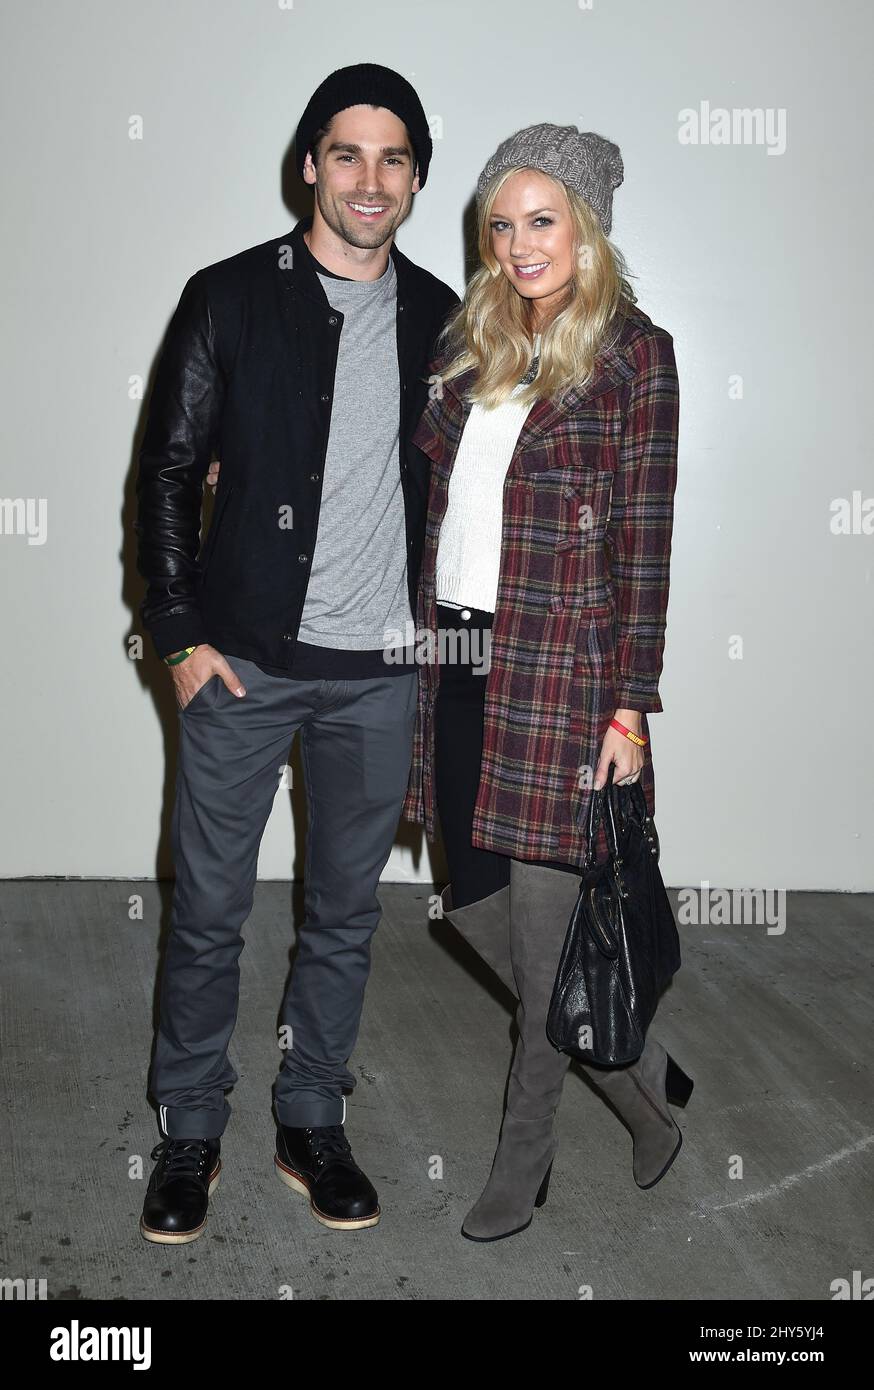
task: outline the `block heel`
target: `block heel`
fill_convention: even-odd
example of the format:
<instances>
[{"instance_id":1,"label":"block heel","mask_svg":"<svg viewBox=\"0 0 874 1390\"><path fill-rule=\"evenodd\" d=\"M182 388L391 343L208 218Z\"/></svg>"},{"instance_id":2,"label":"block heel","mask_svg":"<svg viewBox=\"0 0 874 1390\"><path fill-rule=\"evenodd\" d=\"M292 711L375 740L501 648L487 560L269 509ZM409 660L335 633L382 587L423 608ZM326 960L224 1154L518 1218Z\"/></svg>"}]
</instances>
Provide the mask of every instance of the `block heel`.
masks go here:
<instances>
[{"instance_id":1,"label":"block heel","mask_svg":"<svg viewBox=\"0 0 874 1390\"><path fill-rule=\"evenodd\" d=\"M665 1081L666 1096L669 1103L681 1108L687 1104L693 1090L694 1082L679 1066L668 1053Z\"/></svg>"},{"instance_id":2,"label":"block heel","mask_svg":"<svg viewBox=\"0 0 874 1390\"><path fill-rule=\"evenodd\" d=\"M535 1199L534 1204L534 1208L541 1208L545 1203L547 1198L553 1162L550 1162Z\"/></svg>"}]
</instances>

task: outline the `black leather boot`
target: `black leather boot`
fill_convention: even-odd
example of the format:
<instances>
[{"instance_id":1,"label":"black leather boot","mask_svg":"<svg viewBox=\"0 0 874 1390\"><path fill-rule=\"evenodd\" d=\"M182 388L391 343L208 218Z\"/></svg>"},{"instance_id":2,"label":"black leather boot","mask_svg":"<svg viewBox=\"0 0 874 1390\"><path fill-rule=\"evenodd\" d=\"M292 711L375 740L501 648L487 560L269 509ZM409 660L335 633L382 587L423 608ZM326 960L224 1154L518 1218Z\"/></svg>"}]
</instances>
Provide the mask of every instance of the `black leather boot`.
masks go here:
<instances>
[{"instance_id":1,"label":"black leather boot","mask_svg":"<svg viewBox=\"0 0 874 1390\"><path fill-rule=\"evenodd\" d=\"M359 1229L376 1225L381 1217L376 1190L354 1160L342 1124L317 1127L277 1126L277 1149L274 1161L279 1178L290 1188L308 1197L312 1213L321 1224L333 1229Z\"/></svg>"},{"instance_id":2,"label":"black leather boot","mask_svg":"<svg viewBox=\"0 0 874 1390\"><path fill-rule=\"evenodd\" d=\"M209 1198L218 1183L221 1169L220 1139L179 1139L167 1138L159 1143L152 1152L151 1157L158 1160L149 1182L140 1223L140 1231L144 1238L155 1243L180 1244L196 1240L205 1228Z\"/></svg>"}]
</instances>

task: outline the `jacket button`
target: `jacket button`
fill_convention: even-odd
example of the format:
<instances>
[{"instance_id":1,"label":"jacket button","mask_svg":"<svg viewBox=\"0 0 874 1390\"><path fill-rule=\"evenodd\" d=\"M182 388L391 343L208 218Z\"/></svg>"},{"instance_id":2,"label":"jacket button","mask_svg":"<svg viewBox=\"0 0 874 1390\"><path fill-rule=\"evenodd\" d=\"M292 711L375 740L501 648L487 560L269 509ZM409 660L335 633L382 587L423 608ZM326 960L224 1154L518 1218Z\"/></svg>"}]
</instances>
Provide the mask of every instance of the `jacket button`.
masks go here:
<instances>
[{"instance_id":1,"label":"jacket button","mask_svg":"<svg viewBox=\"0 0 874 1390\"><path fill-rule=\"evenodd\" d=\"M281 636L282 640L289 641L293 640L292 634L288 633L282 633Z\"/></svg>"},{"instance_id":2,"label":"jacket button","mask_svg":"<svg viewBox=\"0 0 874 1390\"><path fill-rule=\"evenodd\" d=\"M308 558L307 554L299 554L298 558L299 562L303 563L307 562Z\"/></svg>"},{"instance_id":3,"label":"jacket button","mask_svg":"<svg viewBox=\"0 0 874 1390\"><path fill-rule=\"evenodd\" d=\"M328 324L332 326L336 325L338 320L336 315L331 315L328 319Z\"/></svg>"},{"instance_id":4,"label":"jacket button","mask_svg":"<svg viewBox=\"0 0 874 1390\"><path fill-rule=\"evenodd\" d=\"M317 471L310 474L310 480L315 482L319 480L320 475Z\"/></svg>"},{"instance_id":5,"label":"jacket button","mask_svg":"<svg viewBox=\"0 0 874 1390\"><path fill-rule=\"evenodd\" d=\"M330 397L328 393L323 393L320 395L320 399L323 403L329 401Z\"/></svg>"}]
</instances>

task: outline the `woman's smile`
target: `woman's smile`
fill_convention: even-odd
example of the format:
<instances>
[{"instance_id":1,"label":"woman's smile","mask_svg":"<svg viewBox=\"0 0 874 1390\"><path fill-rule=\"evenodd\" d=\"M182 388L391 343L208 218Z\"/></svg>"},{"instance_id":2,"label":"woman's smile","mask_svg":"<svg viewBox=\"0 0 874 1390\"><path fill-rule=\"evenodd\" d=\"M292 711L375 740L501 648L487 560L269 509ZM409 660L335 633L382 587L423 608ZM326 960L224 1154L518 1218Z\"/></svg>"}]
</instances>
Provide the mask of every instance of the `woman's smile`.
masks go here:
<instances>
[{"instance_id":1,"label":"woman's smile","mask_svg":"<svg viewBox=\"0 0 874 1390\"><path fill-rule=\"evenodd\" d=\"M522 266L513 266L515 274L521 278L528 279L532 279L536 278L544 272L549 266L549 262L546 261Z\"/></svg>"}]
</instances>

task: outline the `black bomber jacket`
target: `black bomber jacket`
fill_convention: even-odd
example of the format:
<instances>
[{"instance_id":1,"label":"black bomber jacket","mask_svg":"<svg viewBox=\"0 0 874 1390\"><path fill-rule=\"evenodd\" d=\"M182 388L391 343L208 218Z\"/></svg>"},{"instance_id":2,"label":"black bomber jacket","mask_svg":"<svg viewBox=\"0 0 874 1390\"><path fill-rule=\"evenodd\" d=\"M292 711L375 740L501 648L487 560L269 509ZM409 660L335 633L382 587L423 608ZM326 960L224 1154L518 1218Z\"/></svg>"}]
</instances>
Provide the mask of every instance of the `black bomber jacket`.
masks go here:
<instances>
[{"instance_id":1,"label":"black bomber jacket","mask_svg":"<svg viewBox=\"0 0 874 1390\"><path fill-rule=\"evenodd\" d=\"M137 483L137 565L148 586L139 612L160 657L206 641L225 653L286 670L291 668L316 539L342 314L331 307L301 239L313 218L307 216L285 235L197 271L186 283L169 326L157 368L139 460ZM400 381L400 469L405 509L409 598L414 616L428 496L428 457L409 442L428 399L427 373L438 333L459 297L445 284L391 246L397 281L397 335ZM205 542L201 547L203 482L213 455L222 461L214 511Z\"/></svg>"}]
</instances>

